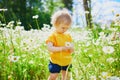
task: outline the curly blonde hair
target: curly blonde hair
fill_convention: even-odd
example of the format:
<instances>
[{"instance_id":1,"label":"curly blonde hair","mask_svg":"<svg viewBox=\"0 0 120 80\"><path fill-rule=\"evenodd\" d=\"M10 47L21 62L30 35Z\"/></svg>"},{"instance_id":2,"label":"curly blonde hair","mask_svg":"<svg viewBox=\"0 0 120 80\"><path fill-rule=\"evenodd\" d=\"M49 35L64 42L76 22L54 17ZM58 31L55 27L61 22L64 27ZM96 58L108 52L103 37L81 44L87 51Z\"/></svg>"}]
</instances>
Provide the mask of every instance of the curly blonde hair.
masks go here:
<instances>
[{"instance_id":1,"label":"curly blonde hair","mask_svg":"<svg viewBox=\"0 0 120 80\"><path fill-rule=\"evenodd\" d=\"M60 24L71 25L72 21L71 15L69 13L67 9L63 9L61 10L60 10L54 13L51 18L51 23L54 27L58 27Z\"/></svg>"}]
</instances>

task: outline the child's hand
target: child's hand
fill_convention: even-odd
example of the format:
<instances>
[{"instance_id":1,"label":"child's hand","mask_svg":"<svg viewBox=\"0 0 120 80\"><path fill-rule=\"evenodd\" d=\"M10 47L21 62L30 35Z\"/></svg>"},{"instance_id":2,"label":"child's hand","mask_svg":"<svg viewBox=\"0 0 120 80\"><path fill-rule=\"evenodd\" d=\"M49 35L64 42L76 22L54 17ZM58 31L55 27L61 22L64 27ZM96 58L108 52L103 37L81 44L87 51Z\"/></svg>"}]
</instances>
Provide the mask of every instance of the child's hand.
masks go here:
<instances>
[{"instance_id":1,"label":"child's hand","mask_svg":"<svg viewBox=\"0 0 120 80\"><path fill-rule=\"evenodd\" d=\"M67 51L71 48L64 46L60 48L62 49L60 50L65 51Z\"/></svg>"},{"instance_id":2,"label":"child's hand","mask_svg":"<svg viewBox=\"0 0 120 80\"><path fill-rule=\"evenodd\" d=\"M66 41L65 46L61 47L61 51L66 51L70 53L72 53L74 51L74 47L73 44L69 43L71 42L67 42Z\"/></svg>"},{"instance_id":3,"label":"child's hand","mask_svg":"<svg viewBox=\"0 0 120 80\"><path fill-rule=\"evenodd\" d=\"M75 51L74 50L73 45L72 47L68 47L69 49L67 50L71 53Z\"/></svg>"},{"instance_id":4,"label":"child's hand","mask_svg":"<svg viewBox=\"0 0 120 80\"><path fill-rule=\"evenodd\" d=\"M68 49L68 50L71 54L74 50L74 45L72 43L68 42L66 42L65 45Z\"/></svg>"},{"instance_id":5,"label":"child's hand","mask_svg":"<svg viewBox=\"0 0 120 80\"><path fill-rule=\"evenodd\" d=\"M74 49L71 45L71 47L68 47L64 46L60 48L62 48L62 51L67 51L71 53L75 50Z\"/></svg>"}]
</instances>

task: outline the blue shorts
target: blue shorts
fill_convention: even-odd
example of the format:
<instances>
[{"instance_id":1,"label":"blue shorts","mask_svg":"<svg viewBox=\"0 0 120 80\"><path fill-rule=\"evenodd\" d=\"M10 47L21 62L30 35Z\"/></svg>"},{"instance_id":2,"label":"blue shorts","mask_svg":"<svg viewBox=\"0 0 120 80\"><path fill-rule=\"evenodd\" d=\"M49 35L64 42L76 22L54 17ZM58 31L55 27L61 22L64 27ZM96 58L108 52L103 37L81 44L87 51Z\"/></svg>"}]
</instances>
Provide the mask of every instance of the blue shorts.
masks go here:
<instances>
[{"instance_id":1,"label":"blue shorts","mask_svg":"<svg viewBox=\"0 0 120 80\"><path fill-rule=\"evenodd\" d=\"M65 70L66 71L68 67L68 71L70 71L70 69L72 66L73 65L61 66L57 64L55 64L51 62L49 64L49 72L54 73L60 73L61 70Z\"/></svg>"}]
</instances>

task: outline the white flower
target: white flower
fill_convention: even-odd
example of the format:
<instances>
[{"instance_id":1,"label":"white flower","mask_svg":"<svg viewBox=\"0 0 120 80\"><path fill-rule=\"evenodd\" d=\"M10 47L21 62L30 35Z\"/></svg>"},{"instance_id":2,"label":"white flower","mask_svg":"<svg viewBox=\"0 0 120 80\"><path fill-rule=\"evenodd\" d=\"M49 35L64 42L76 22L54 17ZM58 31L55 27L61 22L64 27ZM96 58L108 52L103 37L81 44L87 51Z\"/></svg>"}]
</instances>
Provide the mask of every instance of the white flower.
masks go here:
<instances>
[{"instance_id":1,"label":"white flower","mask_svg":"<svg viewBox=\"0 0 120 80\"><path fill-rule=\"evenodd\" d=\"M113 53L114 52L114 48L111 46L104 46L102 49L104 53L109 54Z\"/></svg>"},{"instance_id":2,"label":"white flower","mask_svg":"<svg viewBox=\"0 0 120 80\"><path fill-rule=\"evenodd\" d=\"M12 75L9 75L8 78L8 80L12 80Z\"/></svg>"},{"instance_id":3,"label":"white flower","mask_svg":"<svg viewBox=\"0 0 120 80\"><path fill-rule=\"evenodd\" d=\"M110 77L110 73L106 72L102 72L101 75L102 78L105 79L109 78Z\"/></svg>"},{"instance_id":4,"label":"white flower","mask_svg":"<svg viewBox=\"0 0 120 80\"><path fill-rule=\"evenodd\" d=\"M89 11L85 11L85 14L89 14Z\"/></svg>"},{"instance_id":5,"label":"white flower","mask_svg":"<svg viewBox=\"0 0 120 80\"><path fill-rule=\"evenodd\" d=\"M90 57L93 57L93 55L91 54L87 55Z\"/></svg>"},{"instance_id":6,"label":"white flower","mask_svg":"<svg viewBox=\"0 0 120 80\"><path fill-rule=\"evenodd\" d=\"M12 62L17 62L18 61L20 57L19 56L15 56L11 55L7 57L9 58L8 59Z\"/></svg>"},{"instance_id":7,"label":"white flower","mask_svg":"<svg viewBox=\"0 0 120 80\"><path fill-rule=\"evenodd\" d=\"M67 47L73 47L73 46L70 42L66 42L65 45Z\"/></svg>"},{"instance_id":8,"label":"white flower","mask_svg":"<svg viewBox=\"0 0 120 80\"><path fill-rule=\"evenodd\" d=\"M108 29L114 32L118 30L117 28L110 28Z\"/></svg>"},{"instance_id":9,"label":"white flower","mask_svg":"<svg viewBox=\"0 0 120 80\"><path fill-rule=\"evenodd\" d=\"M34 64L34 62L35 61L31 60L30 59L29 64Z\"/></svg>"},{"instance_id":10,"label":"white flower","mask_svg":"<svg viewBox=\"0 0 120 80\"><path fill-rule=\"evenodd\" d=\"M17 22L18 26L19 25L23 24L21 22Z\"/></svg>"},{"instance_id":11,"label":"white flower","mask_svg":"<svg viewBox=\"0 0 120 80\"><path fill-rule=\"evenodd\" d=\"M84 49L84 52L87 53L88 51L88 49Z\"/></svg>"},{"instance_id":12,"label":"white flower","mask_svg":"<svg viewBox=\"0 0 120 80\"><path fill-rule=\"evenodd\" d=\"M93 44L97 46L100 45L100 39L97 39L95 42L93 39Z\"/></svg>"},{"instance_id":13,"label":"white flower","mask_svg":"<svg viewBox=\"0 0 120 80\"><path fill-rule=\"evenodd\" d=\"M33 55L36 53L32 52Z\"/></svg>"},{"instance_id":14,"label":"white flower","mask_svg":"<svg viewBox=\"0 0 120 80\"><path fill-rule=\"evenodd\" d=\"M0 9L0 11L7 11L9 9Z\"/></svg>"},{"instance_id":15,"label":"white flower","mask_svg":"<svg viewBox=\"0 0 120 80\"><path fill-rule=\"evenodd\" d=\"M120 77L114 76L107 78L107 80L120 80Z\"/></svg>"},{"instance_id":16,"label":"white flower","mask_svg":"<svg viewBox=\"0 0 120 80\"><path fill-rule=\"evenodd\" d=\"M26 54L22 54L21 58L22 57L26 57Z\"/></svg>"},{"instance_id":17,"label":"white flower","mask_svg":"<svg viewBox=\"0 0 120 80\"><path fill-rule=\"evenodd\" d=\"M35 15L31 18L35 19L38 19L39 15Z\"/></svg>"},{"instance_id":18,"label":"white flower","mask_svg":"<svg viewBox=\"0 0 120 80\"><path fill-rule=\"evenodd\" d=\"M92 66L92 64L90 63L86 66L89 68L93 67Z\"/></svg>"},{"instance_id":19,"label":"white flower","mask_svg":"<svg viewBox=\"0 0 120 80\"><path fill-rule=\"evenodd\" d=\"M91 75L90 80L97 80L96 77L97 76L92 76Z\"/></svg>"},{"instance_id":20,"label":"white flower","mask_svg":"<svg viewBox=\"0 0 120 80\"><path fill-rule=\"evenodd\" d=\"M11 21L5 26L9 28L13 27L15 22L14 21Z\"/></svg>"},{"instance_id":21,"label":"white flower","mask_svg":"<svg viewBox=\"0 0 120 80\"><path fill-rule=\"evenodd\" d=\"M43 26L42 31L49 31L50 29L50 25L46 24L43 24L44 28Z\"/></svg>"},{"instance_id":22,"label":"white flower","mask_svg":"<svg viewBox=\"0 0 120 80\"><path fill-rule=\"evenodd\" d=\"M116 60L113 58L108 58L106 61L110 63L110 64L114 62Z\"/></svg>"},{"instance_id":23,"label":"white flower","mask_svg":"<svg viewBox=\"0 0 120 80\"><path fill-rule=\"evenodd\" d=\"M7 25L5 24L0 24L0 25L5 27Z\"/></svg>"},{"instance_id":24,"label":"white flower","mask_svg":"<svg viewBox=\"0 0 120 80\"><path fill-rule=\"evenodd\" d=\"M105 28L105 25L103 25L101 26L102 30L105 30L106 26Z\"/></svg>"},{"instance_id":25,"label":"white flower","mask_svg":"<svg viewBox=\"0 0 120 80\"><path fill-rule=\"evenodd\" d=\"M15 30L18 31L24 30L24 27L22 26L16 26Z\"/></svg>"},{"instance_id":26,"label":"white flower","mask_svg":"<svg viewBox=\"0 0 120 80\"><path fill-rule=\"evenodd\" d=\"M117 40L115 41L109 41L108 44L113 45L117 44Z\"/></svg>"},{"instance_id":27,"label":"white flower","mask_svg":"<svg viewBox=\"0 0 120 80\"><path fill-rule=\"evenodd\" d=\"M104 36L105 35L104 32L100 32L99 34L100 36Z\"/></svg>"},{"instance_id":28,"label":"white flower","mask_svg":"<svg viewBox=\"0 0 120 80\"><path fill-rule=\"evenodd\" d=\"M87 47L90 46L90 42L86 42L86 45Z\"/></svg>"}]
</instances>

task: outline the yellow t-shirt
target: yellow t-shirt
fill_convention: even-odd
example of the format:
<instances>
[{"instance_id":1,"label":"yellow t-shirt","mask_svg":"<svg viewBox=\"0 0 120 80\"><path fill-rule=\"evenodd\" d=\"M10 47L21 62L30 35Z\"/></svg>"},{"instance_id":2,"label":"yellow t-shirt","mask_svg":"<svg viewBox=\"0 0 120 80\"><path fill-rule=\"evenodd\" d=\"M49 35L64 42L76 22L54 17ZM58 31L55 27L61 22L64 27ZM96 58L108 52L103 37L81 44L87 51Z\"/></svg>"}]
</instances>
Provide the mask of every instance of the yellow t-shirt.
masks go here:
<instances>
[{"instance_id":1,"label":"yellow t-shirt","mask_svg":"<svg viewBox=\"0 0 120 80\"><path fill-rule=\"evenodd\" d=\"M51 62L57 64L61 66L65 66L70 64L72 59L71 53L68 51L63 51L59 52L53 52L55 53L51 52L50 53L50 58ZM55 32L51 34L46 41L46 43L51 42L52 42L54 46L58 47L63 46L65 46L65 43L68 42L72 42L72 39L70 35L69 34L65 34L64 32L64 34L60 34L56 32Z\"/></svg>"}]
</instances>

